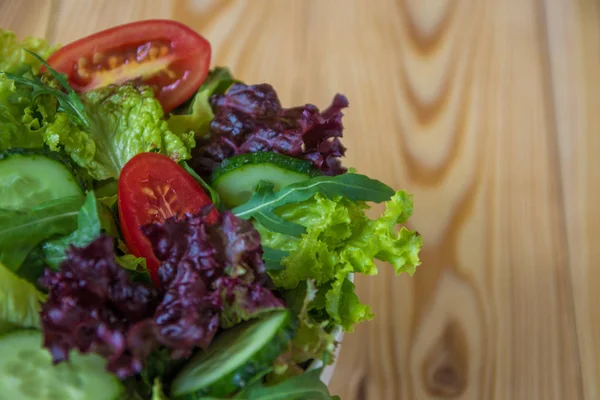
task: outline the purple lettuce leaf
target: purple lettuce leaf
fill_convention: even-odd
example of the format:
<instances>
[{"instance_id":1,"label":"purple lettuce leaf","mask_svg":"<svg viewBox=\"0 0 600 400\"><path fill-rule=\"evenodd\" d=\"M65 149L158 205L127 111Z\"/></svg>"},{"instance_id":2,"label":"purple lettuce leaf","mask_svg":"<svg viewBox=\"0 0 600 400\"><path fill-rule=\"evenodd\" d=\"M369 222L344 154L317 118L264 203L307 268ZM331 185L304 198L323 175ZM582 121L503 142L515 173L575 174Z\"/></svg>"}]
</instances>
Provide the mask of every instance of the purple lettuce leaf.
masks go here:
<instances>
[{"instance_id":1,"label":"purple lettuce leaf","mask_svg":"<svg viewBox=\"0 0 600 400\"><path fill-rule=\"evenodd\" d=\"M193 152L193 157L189 164L202 176L207 178L224 159L240 154L264 151L270 151L310 161L326 175L337 175L347 171L341 166L340 157L344 157L345 149L340 140L343 134L342 109L348 107L348 100L341 94L336 95L330 107L321 113L316 106L309 104L292 108L283 108L273 87L267 84L249 85L238 83L230 87L227 93L220 95L214 95L211 99L211 105L215 116L210 125L210 137L203 143L199 143Z\"/></svg>"},{"instance_id":2,"label":"purple lettuce leaf","mask_svg":"<svg viewBox=\"0 0 600 400\"><path fill-rule=\"evenodd\" d=\"M113 240L108 237L100 237L84 248L71 248L66 259L57 273L47 268L39 283L49 290L48 301L42 305L41 318L44 335L44 346L49 349L55 362L67 360L70 349L77 349L82 352L96 352L109 360L107 368L122 377L142 371L142 361L154 347L154 343L145 343L147 325L135 325L151 318L158 303L158 294L157 290L142 283L132 283L125 270L117 266L113 250Z\"/></svg>"},{"instance_id":3,"label":"purple lettuce leaf","mask_svg":"<svg viewBox=\"0 0 600 400\"><path fill-rule=\"evenodd\" d=\"M145 226L143 230L153 246L154 253L162 263L158 273L161 284L176 292L186 291L186 287L177 278L173 279L173 272L177 270L177 276L192 277L194 282L200 280L204 286L200 289L208 291L205 302L220 310L220 318L211 321L211 327L217 328L219 319L221 327L228 328L244 320L250 319L265 311L284 307L284 303L268 288L271 283L263 261L259 234L250 222L239 218L227 211L221 214L215 224L206 224L203 215L210 211L208 207L199 214L195 215L186 214L181 219L171 218L162 223ZM171 333L178 331L167 325L165 330Z\"/></svg>"},{"instance_id":4,"label":"purple lettuce leaf","mask_svg":"<svg viewBox=\"0 0 600 400\"><path fill-rule=\"evenodd\" d=\"M58 272L47 270L39 283L49 290L48 300L42 307L41 316L45 347L49 349L55 362L67 360L70 349L97 353L108 359L107 368L122 379L141 373L148 359L155 351L167 348L172 360L188 357L195 348L205 348L209 346L220 326L226 328L270 310L284 307L284 302L270 290L271 284L261 257L260 236L251 223L236 217L230 212L222 213L216 222L210 224L207 217L210 207L198 213L169 218L165 222L144 226L143 230L151 242L156 255L162 263L159 269L160 288L155 288L144 282L133 282L126 271L116 264L113 239L102 236L83 248L71 247Z\"/></svg>"}]
</instances>

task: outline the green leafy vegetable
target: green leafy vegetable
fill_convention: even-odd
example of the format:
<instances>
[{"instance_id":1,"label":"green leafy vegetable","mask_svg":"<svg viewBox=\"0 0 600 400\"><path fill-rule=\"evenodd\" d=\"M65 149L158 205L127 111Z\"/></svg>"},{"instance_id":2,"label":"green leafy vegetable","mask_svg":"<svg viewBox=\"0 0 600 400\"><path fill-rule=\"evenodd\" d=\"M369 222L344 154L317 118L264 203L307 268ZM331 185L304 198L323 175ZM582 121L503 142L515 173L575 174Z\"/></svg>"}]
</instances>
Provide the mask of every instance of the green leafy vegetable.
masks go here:
<instances>
[{"instance_id":1,"label":"green leafy vegetable","mask_svg":"<svg viewBox=\"0 0 600 400\"><path fill-rule=\"evenodd\" d=\"M289 256L289 252L271 248L270 247L262 246L263 251L263 255L262 257L266 267L267 271L273 271L280 270L284 268L281 264L281 260L285 257Z\"/></svg>"},{"instance_id":2,"label":"green leafy vegetable","mask_svg":"<svg viewBox=\"0 0 600 400\"><path fill-rule=\"evenodd\" d=\"M25 51L35 52L45 59L51 55L59 46L55 46L51 47L48 42L42 39L27 37L21 42L19 42L14 32L4 30L0 30L0 71L14 73L20 71L25 67L32 70L33 74L37 74L41 67L41 63Z\"/></svg>"},{"instance_id":3,"label":"green leafy vegetable","mask_svg":"<svg viewBox=\"0 0 600 400\"><path fill-rule=\"evenodd\" d=\"M168 398L164 392L162 386L162 384L160 378L156 378L152 389L152 400L168 400Z\"/></svg>"},{"instance_id":4,"label":"green leafy vegetable","mask_svg":"<svg viewBox=\"0 0 600 400\"><path fill-rule=\"evenodd\" d=\"M321 370L313 370L288 379L278 384L270 386L266 386L260 382L256 382L248 387L242 392L234 397L235 399L258 400L339 400L339 396L331 396L326 385L320 379Z\"/></svg>"},{"instance_id":5,"label":"green leafy vegetable","mask_svg":"<svg viewBox=\"0 0 600 400\"><path fill-rule=\"evenodd\" d=\"M196 181L204 190L210 197L213 204L215 208L220 209L220 198L218 193L208 184L184 161L179 163Z\"/></svg>"},{"instance_id":6,"label":"green leafy vegetable","mask_svg":"<svg viewBox=\"0 0 600 400\"><path fill-rule=\"evenodd\" d=\"M40 99L34 103L32 96L32 90L28 87L18 86L3 73L0 73L0 150L6 150L13 147L25 148L40 147L43 145L43 139L40 133L41 125L40 121L35 116L43 106L42 101L47 99ZM24 73L29 74L28 69Z\"/></svg>"},{"instance_id":7,"label":"green leafy vegetable","mask_svg":"<svg viewBox=\"0 0 600 400\"><path fill-rule=\"evenodd\" d=\"M54 237L69 234L77 228L77 216L84 199L78 195L46 202L28 212L0 210L0 262L13 271L18 270L28 254L42 242Z\"/></svg>"},{"instance_id":8,"label":"green leafy vegetable","mask_svg":"<svg viewBox=\"0 0 600 400\"><path fill-rule=\"evenodd\" d=\"M16 273L20 278L24 279L34 285L34 286L39 288L39 279L43 274L44 270L47 268L42 251L41 250L41 246L37 246L36 248L29 253L25 259Z\"/></svg>"},{"instance_id":9,"label":"green leafy vegetable","mask_svg":"<svg viewBox=\"0 0 600 400\"><path fill-rule=\"evenodd\" d=\"M146 86L137 87L130 84L118 86L110 86L86 93L83 98L86 113L90 121L90 130L67 129L55 130L46 133L45 142L55 151L60 145L81 166L86 168L95 179L100 180L111 178L118 178L120 171L127 161L140 152L158 151L179 162L190 157L190 150L195 144L192 134L179 136L172 133L163 117L163 111L159 102L155 99L152 89Z\"/></svg>"},{"instance_id":10,"label":"green leafy vegetable","mask_svg":"<svg viewBox=\"0 0 600 400\"><path fill-rule=\"evenodd\" d=\"M193 98L190 103L178 108L167 120L170 128L173 132L179 135L185 134L189 132L194 132L196 136L201 137L208 135L210 122L214 116L209 100L213 94L223 94L232 84L236 82L227 68L218 67L208 73L207 77Z\"/></svg>"},{"instance_id":11,"label":"green leafy vegetable","mask_svg":"<svg viewBox=\"0 0 600 400\"><path fill-rule=\"evenodd\" d=\"M104 204L99 202L93 192L88 192L85 201L78 214L77 219L77 229L67 236L45 242L42 246L42 250L46 263L56 270L66 258L66 252L70 246L85 247L97 238L104 232L111 236L117 236L117 229L111 214Z\"/></svg>"},{"instance_id":12,"label":"green leafy vegetable","mask_svg":"<svg viewBox=\"0 0 600 400\"><path fill-rule=\"evenodd\" d=\"M146 259L142 257L137 257L131 254L125 254L117 257L117 262L121 267L126 269L130 271L141 272L147 272Z\"/></svg>"},{"instance_id":13,"label":"green leafy vegetable","mask_svg":"<svg viewBox=\"0 0 600 400\"><path fill-rule=\"evenodd\" d=\"M307 280L299 284L297 288L282 292L289 308L297 317L299 323L297 331L290 344L290 348L277 359L272 372L267 378L267 382L276 383L305 372L297 366L310 360L322 359L326 365L334 361L334 353L336 344L334 331L325 329L329 326L329 321L317 322L310 314L310 310L316 300L318 292L313 280Z\"/></svg>"},{"instance_id":14,"label":"green leafy vegetable","mask_svg":"<svg viewBox=\"0 0 600 400\"><path fill-rule=\"evenodd\" d=\"M83 104L81 100L69 85L65 78L53 69L38 55L28 50L24 50L47 68L50 74L62 88L66 93L44 82L43 78L30 79L14 74L6 73L7 77L17 83L30 86L33 90L32 94L34 99L41 95L47 94L56 98L59 104L59 111L65 111L71 118L74 123L79 125L85 129L90 129L90 122L86 114Z\"/></svg>"},{"instance_id":15,"label":"green leafy vegetable","mask_svg":"<svg viewBox=\"0 0 600 400\"><path fill-rule=\"evenodd\" d=\"M305 232L305 228L301 225L288 221L269 210L267 211L259 211L253 214L254 219L264 226L266 228L272 231L293 236L300 236ZM270 182L261 181L260 180L254 193L253 193L256 198L265 198L272 195L274 192L274 185Z\"/></svg>"},{"instance_id":16,"label":"green leafy vegetable","mask_svg":"<svg viewBox=\"0 0 600 400\"><path fill-rule=\"evenodd\" d=\"M298 238L271 231L259 223L254 223L261 235L263 246L289 252L289 256L280 259L284 269L268 271L276 287L289 290L296 288L303 281L314 280L318 290L317 298L311 303L311 314L319 321L331 321L341 326L347 331L352 331L355 324L373 317L368 307L360 303L354 291L354 285L346 277L351 273L377 274L375 259L391 263L397 273L406 272L412 275L420 262L418 255L422 242L418 233L397 225L406 221L412 213L412 197L400 190L385 204L386 210L379 219L371 220L364 214L368 207L362 202L338 196L331 199L319 193L299 204L288 204L275 210L278 215L286 220L305 226L307 232Z\"/></svg>"},{"instance_id":17,"label":"green leafy vegetable","mask_svg":"<svg viewBox=\"0 0 600 400\"><path fill-rule=\"evenodd\" d=\"M117 202L117 195L115 194L116 195L102 197L98 196L98 201L100 202L110 209L111 209L116 206ZM98 192L97 195L99 195Z\"/></svg>"},{"instance_id":18,"label":"green leafy vegetable","mask_svg":"<svg viewBox=\"0 0 600 400\"><path fill-rule=\"evenodd\" d=\"M273 184L261 181L250 199L245 203L231 210L238 216L245 219L254 218L270 230L276 232L293 236L300 236L304 231L302 224L281 217L272 211L278 208L290 204L300 203L309 199L319 193L324 196L331 199L341 196L352 201L371 201L379 203L390 199L394 193L393 189L379 181L367 177L363 175L352 173L347 173L342 175L332 176L321 176L289 185L276 192L273 191Z\"/></svg>"},{"instance_id":19,"label":"green leafy vegetable","mask_svg":"<svg viewBox=\"0 0 600 400\"><path fill-rule=\"evenodd\" d=\"M0 330L5 332L10 329L19 327L24 328L40 328L40 322L39 318L40 304L45 300L45 296L40 292L30 283L18 277L0 262Z\"/></svg>"}]
</instances>

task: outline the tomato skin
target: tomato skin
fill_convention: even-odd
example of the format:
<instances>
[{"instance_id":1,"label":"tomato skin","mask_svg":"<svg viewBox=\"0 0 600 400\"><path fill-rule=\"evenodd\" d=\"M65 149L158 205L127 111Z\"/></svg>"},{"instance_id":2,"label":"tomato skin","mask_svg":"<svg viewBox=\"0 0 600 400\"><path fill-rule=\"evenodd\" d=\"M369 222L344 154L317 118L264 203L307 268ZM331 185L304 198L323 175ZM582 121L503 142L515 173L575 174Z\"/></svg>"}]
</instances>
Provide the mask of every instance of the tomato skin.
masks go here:
<instances>
[{"instance_id":1,"label":"tomato skin","mask_svg":"<svg viewBox=\"0 0 600 400\"><path fill-rule=\"evenodd\" d=\"M59 49L49 57L48 63L53 69L68 75L70 85L78 92L84 92L113 83L120 84L125 82L140 79L152 87L166 114L191 97L197 90L208 74L211 56L211 47L209 41L185 25L178 22L169 20L154 19L134 22L106 29L75 41ZM167 55L157 53L152 55L147 51L152 49L146 46L154 43L169 50ZM123 60L118 66L110 66L108 62L112 55ZM126 61L127 56L134 58ZM81 63L84 58L86 66Z\"/></svg>"},{"instance_id":2,"label":"tomato skin","mask_svg":"<svg viewBox=\"0 0 600 400\"><path fill-rule=\"evenodd\" d=\"M127 245L133 255L146 258L148 270L155 283L159 284L157 272L160 262L154 254L150 243L141 230L141 226L151 223L162 222L171 216L197 212L204 206L211 204L211 200L193 178L180 166L168 157L157 153L140 153L132 158L123 168L118 183L118 207L121 230ZM208 222L214 222L218 217L217 211L213 208L207 218Z\"/></svg>"}]
</instances>

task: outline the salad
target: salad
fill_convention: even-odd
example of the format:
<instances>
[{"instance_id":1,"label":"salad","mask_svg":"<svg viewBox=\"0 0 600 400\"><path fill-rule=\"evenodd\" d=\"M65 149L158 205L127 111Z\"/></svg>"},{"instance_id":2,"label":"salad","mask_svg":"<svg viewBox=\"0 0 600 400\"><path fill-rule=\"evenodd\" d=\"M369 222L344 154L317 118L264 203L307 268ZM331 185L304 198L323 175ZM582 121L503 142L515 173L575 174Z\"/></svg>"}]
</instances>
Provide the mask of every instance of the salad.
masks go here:
<instances>
[{"instance_id":1,"label":"salad","mask_svg":"<svg viewBox=\"0 0 600 400\"><path fill-rule=\"evenodd\" d=\"M412 215L412 196L342 165L342 112L350 103L338 93L324 110L310 104L284 108L272 85L243 83L224 67L211 68L211 43L188 27L170 20L147 20L111 28L61 47L33 37L20 42L11 31L0 31L0 355L0 394L10 400L223 399L334 399L320 379L322 367L334 363L338 331L352 332L356 324L373 318L372 310L355 295L354 274L377 275L376 259L390 264L396 272L413 274L420 261L421 236L401 225ZM368 217L369 203L384 203L386 209L376 220Z\"/></svg>"}]
</instances>

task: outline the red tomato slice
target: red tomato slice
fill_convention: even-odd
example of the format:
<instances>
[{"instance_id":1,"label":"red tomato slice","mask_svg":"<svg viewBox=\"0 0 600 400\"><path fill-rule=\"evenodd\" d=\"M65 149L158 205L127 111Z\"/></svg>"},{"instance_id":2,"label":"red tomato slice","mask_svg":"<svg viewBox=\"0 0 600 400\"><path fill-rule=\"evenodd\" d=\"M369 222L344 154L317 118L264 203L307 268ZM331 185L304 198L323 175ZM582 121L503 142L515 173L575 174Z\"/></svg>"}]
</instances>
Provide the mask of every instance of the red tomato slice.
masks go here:
<instances>
[{"instance_id":1,"label":"red tomato slice","mask_svg":"<svg viewBox=\"0 0 600 400\"><path fill-rule=\"evenodd\" d=\"M158 286L158 278L157 271L160 263L154 254L150 243L139 227L151 223L162 222L167 218L187 212L197 212L204 206L212 202L203 190L189 174L173 160L166 156L154 153L140 153L132 158L122 169L118 183L118 206L121 229L126 243L131 253L138 257L145 257L150 274L154 281ZM218 216L217 212L214 208L208 216L208 222L214 222Z\"/></svg>"},{"instance_id":2,"label":"red tomato slice","mask_svg":"<svg viewBox=\"0 0 600 400\"><path fill-rule=\"evenodd\" d=\"M84 37L61 48L49 57L48 64L57 71L68 75L70 85L78 92L84 92L111 84L121 84L128 81L139 79L153 88L156 96L167 113L185 101L195 93L208 74L211 55L211 47L208 41L188 27L176 21L164 20L146 20L118 26Z\"/></svg>"}]
</instances>

